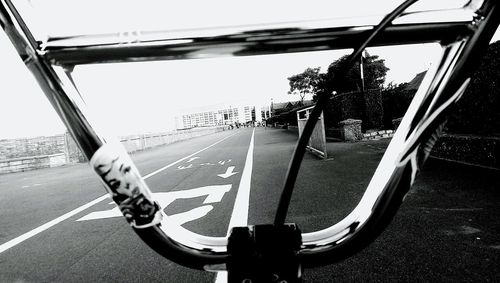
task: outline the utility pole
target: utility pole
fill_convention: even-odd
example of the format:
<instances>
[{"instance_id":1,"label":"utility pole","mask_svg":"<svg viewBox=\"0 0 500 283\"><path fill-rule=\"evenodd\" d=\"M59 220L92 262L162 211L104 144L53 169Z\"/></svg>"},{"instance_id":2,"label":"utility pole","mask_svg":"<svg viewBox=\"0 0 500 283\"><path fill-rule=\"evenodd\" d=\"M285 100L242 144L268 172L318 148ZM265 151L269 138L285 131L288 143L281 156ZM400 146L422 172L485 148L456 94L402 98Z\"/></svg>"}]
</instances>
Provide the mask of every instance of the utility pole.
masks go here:
<instances>
[{"instance_id":1,"label":"utility pole","mask_svg":"<svg viewBox=\"0 0 500 283\"><path fill-rule=\"evenodd\" d=\"M269 109L269 116L272 117L273 116L272 111L274 110L273 107L273 98L271 98L271 103Z\"/></svg>"},{"instance_id":2,"label":"utility pole","mask_svg":"<svg viewBox=\"0 0 500 283\"><path fill-rule=\"evenodd\" d=\"M364 75L364 71L363 62L364 54L365 50L364 49L361 53L360 58L360 74L362 86L362 92L365 92L365 88Z\"/></svg>"}]
</instances>

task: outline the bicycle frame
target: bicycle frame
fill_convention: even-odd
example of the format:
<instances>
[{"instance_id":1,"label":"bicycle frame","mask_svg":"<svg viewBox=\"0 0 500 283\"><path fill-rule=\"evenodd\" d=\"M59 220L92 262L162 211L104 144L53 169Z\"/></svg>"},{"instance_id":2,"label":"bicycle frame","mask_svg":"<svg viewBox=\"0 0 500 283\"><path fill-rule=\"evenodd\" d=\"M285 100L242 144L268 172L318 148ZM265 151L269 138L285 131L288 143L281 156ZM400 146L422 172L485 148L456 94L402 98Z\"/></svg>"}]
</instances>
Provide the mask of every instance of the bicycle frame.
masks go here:
<instances>
[{"instance_id":1,"label":"bicycle frame","mask_svg":"<svg viewBox=\"0 0 500 283\"><path fill-rule=\"evenodd\" d=\"M362 19L354 25L347 26L332 20L276 24L246 27L160 32L120 33L104 35L87 35L48 39L41 41L35 39L11 0L0 0L0 24L29 70L35 77L45 94L84 154L90 161L137 234L152 248L172 261L192 268L210 270L223 269L228 259L227 238L204 237L190 232L169 222L151 196L150 191L126 153L112 143L112 139L99 130L99 126L86 112L84 102L71 78L71 71L75 65L100 63L187 59L227 56L245 56L326 50L349 48L360 44L376 26L375 19ZM439 61L429 70L380 163L360 202L348 216L338 223L320 231L302 234L302 243L298 256L305 267L332 263L350 256L372 242L386 227L396 212L420 168L428 156L445 120L447 109L461 97L469 82L470 76L480 54L486 48L500 21L500 8L496 0L486 0L478 8L475 0L461 9L407 13L403 14L375 38L369 46L423 43L439 43L442 47L442 55ZM120 162L132 168L129 182L138 190L132 192L117 192L105 178L112 158L120 158ZM456 16L449 18L450 12L456 12Z\"/></svg>"}]
</instances>

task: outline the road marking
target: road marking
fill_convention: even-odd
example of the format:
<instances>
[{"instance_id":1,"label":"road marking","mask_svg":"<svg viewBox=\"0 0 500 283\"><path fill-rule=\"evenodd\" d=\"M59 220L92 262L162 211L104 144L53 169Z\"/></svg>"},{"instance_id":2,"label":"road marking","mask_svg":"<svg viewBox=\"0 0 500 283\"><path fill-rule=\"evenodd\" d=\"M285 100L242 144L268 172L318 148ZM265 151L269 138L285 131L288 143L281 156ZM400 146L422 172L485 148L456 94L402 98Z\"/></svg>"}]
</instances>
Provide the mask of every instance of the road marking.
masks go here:
<instances>
[{"instance_id":1,"label":"road marking","mask_svg":"<svg viewBox=\"0 0 500 283\"><path fill-rule=\"evenodd\" d=\"M238 189L232 214L228 229L228 235L232 227L239 226L247 226L248 216L249 201L251 180L252 169L253 165L253 161L254 139L255 129L253 129L249 147L246 158L245 164L240 182Z\"/></svg>"},{"instance_id":2,"label":"road marking","mask_svg":"<svg viewBox=\"0 0 500 283\"><path fill-rule=\"evenodd\" d=\"M192 157L186 162L188 163L193 162L191 161L201 158L199 157Z\"/></svg>"},{"instance_id":3,"label":"road marking","mask_svg":"<svg viewBox=\"0 0 500 283\"><path fill-rule=\"evenodd\" d=\"M231 159L227 160L226 162L226 160L222 160L218 162L220 165L224 165L227 161L228 163L231 162Z\"/></svg>"},{"instance_id":4,"label":"road marking","mask_svg":"<svg viewBox=\"0 0 500 283\"><path fill-rule=\"evenodd\" d=\"M185 212L180 213L173 215L169 215L169 221L171 221L175 222L180 226L186 223L191 221L196 220L205 216L214 208L212 205L204 205L206 206L197 207Z\"/></svg>"},{"instance_id":5,"label":"road marking","mask_svg":"<svg viewBox=\"0 0 500 283\"><path fill-rule=\"evenodd\" d=\"M40 233L65 220L96 204L100 202L109 197L107 194L96 199L73 210L59 217L36 228L24 234L5 243L0 246L0 253L1 253L7 250Z\"/></svg>"},{"instance_id":6,"label":"road marking","mask_svg":"<svg viewBox=\"0 0 500 283\"><path fill-rule=\"evenodd\" d=\"M193 164L189 164L188 166L179 165L177 168L178 170L182 170L192 168L193 166Z\"/></svg>"},{"instance_id":7,"label":"road marking","mask_svg":"<svg viewBox=\"0 0 500 283\"><path fill-rule=\"evenodd\" d=\"M144 176L143 179L146 179L163 171L174 165L194 156L212 147L229 138L237 134L238 133L235 133L222 139L198 151L185 157L178 160L161 168L154 171Z\"/></svg>"},{"instance_id":8,"label":"road marking","mask_svg":"<svg viewBox=\"0 0 500 283\"><path fill-rule=\"evenodd\" d=\"M182 225L186 223L191 221L196 220L205 216L214 208L212 205L205 205L203 206L194 208L188 211L172 215L169 215L169 221L175 222L178 225ZM120 211L118 207L109 210L93 212L75 221L87 221L92 220L122 217L124 215Z\"/></svg>"},{"instance_id":9,"label":"road marking","mask_svg":"<svg viewBox=\"0 0 500 283\"><path fill-rule=\"evenodd\" d=\"M232 215L230 221L227 232L227 236L229 236L230 232L233 227L240 226L247 226L248 218L249 201L251 181L251 177L253 164L253 160L254 140L255 129L253 129L249 147L246 158L245 164L239 186ZM215 279L215 283L228 283L227 271L218 271Z\"/></svg>"},{"instance_id":10,"label":"road marking","mask_svg":"<svg viewBox=\"0 0 500 283\"><path fill-rule=\"evenodd\" d=\"M220 202L225 194L231 190L232 185L214 185L201 187L187 190L183 190L168 192L152 193L153 197L163 209L178 199L186 199L195 198L203 196L207 196L206 197L202 204L208 204ZM204 216L214 208L210 205L206 206L198 207L185 212L169 215L172 221L174 221L181 225L187 222L198 219ZM102 219L117 217L121 217L122 215L118 207L115 204L115 207L111 209L102 211L94 211L76 220L77 221L84 221Z\"/></svg>"},{"instance_id":11,"label":"road marking","mask_svg":"<svg viewBox=\"0 0 500 283\"><path fill-rule=\"evenodd\" d=\"M5 251L42 232L71 217L84 210L96 204L109 197L110 195L106 194L69 212L32 230L21 235L7 242L0 245L0 254ZM208 149L233 136L239 132L237 132L222 139L196 152L178 160L163 167L148 174L143 177L144 180L159 173L172 166Z\"/></svg>"},{"instance_id":12,"label":"road marking","mask_svg":"<svg viewBox=\"0 0 500 283\"><path fill-rule=\"evenodd\" d=\"M228 282L227 271L218 271L215 279L215 283L226 283Z\"/></svg>"},{"instance_id":13,"label":"road marking","mask_svg":"<svg viewBox=\"0 0 500 283\"><path fill-rule=\"evenodd\" d=\"M239 172L233 172L233 171L235 167L236 166L231 166L227 168L226 172L222 174L221 174L216 175L225 179L238 173Z\"/></svg>"}]
</instances>

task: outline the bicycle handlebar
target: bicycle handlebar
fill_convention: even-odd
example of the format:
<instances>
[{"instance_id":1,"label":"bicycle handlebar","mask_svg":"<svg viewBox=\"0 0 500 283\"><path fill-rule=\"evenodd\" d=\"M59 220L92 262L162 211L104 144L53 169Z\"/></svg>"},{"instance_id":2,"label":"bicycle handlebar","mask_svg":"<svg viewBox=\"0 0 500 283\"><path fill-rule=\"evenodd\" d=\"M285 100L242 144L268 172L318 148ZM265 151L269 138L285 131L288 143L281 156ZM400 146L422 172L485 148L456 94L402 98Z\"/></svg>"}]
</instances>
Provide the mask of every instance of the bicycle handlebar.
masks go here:
<instances>
[{"instance_id":1,"label":"bicycle handlebar","mask_svg":"<svg viewBox=\"0 0 500 283\"><path fill-rule=\"evenodd\" d=\"M468 84L473 64L492 36L500 20L500 13L497 1L485 1L482 7L476 11L464 6L464 11L469 12L470 20L446 21L420 24L415 23L395 24L381 33L371 44L376 45L436 41L443 46L441 59L427 74L393 138L361 200L353 211L337 224L317 232L302 234L302 243L298 255L305 266L314 266L331 263L351 255L375 239L389 223L406 195L443 125L448 107L459 99ZM113 145L110 139L100 134L97 124L86 113L83 101L71 79L71 67L75 64L117 61L152 60L179 58L188 58L193 53L174 54L170 49L175 38L165 38L156 41L155 46L146 40L125 45L114 42L107 44L93 42L93 37L86 37L91 43L76 45L77 39L60 40L54 39L42 43L35 41L10 0L0 0L0 24L35 77L54 108L107 187L108 191L136 232L151 248L173 261L186 266L199 269L223 269L229 257L226 237L217 238L198 235L170 222L163 214L126 152ZM373 25L360 29L353 27L306 28L302 31L324 43L321 48L331 49L357 45L372 31ZM305 37L297 36L288 48L275 48L278 43L269 38L270 45L255 44L238 53L231 53L235 56L317 50ZM198 50L224 46L259 34L258 27L254 33L246 31L239 38L227 31L218 37L194 38L199 44L192 47ZM274 30L266 27L267 32L291 37L290 30L279 28ZM124 190L110 179L111 175L122 182L126 182L132 190ZM191 44L187 41L175 43L182 46ZM284 222L284 217L280 215L277 225ZM259 42L265 42L266 38L262 34ZM215 52L210 55L217 56L223 54ZM332 40L323 41L325 37Z\"/></svg>"}]
</instances>

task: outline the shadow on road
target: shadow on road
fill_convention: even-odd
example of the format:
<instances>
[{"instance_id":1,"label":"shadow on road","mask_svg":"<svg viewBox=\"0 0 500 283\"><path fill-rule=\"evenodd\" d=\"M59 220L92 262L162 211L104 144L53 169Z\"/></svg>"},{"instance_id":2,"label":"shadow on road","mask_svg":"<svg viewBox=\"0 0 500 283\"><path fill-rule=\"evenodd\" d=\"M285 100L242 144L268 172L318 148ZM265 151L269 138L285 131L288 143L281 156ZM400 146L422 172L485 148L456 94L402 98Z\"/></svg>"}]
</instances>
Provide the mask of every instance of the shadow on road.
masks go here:
<instances>
[{"instance_id":1,"label":"shadow on road","mask_svg":"<svg viewBox=\"0 0 500 283\"><path fill-rule=\"evenodd\" d=\"M427 162L393 221L384 233L375 242L355 256L337 264L305 271L304 282L431 282L435 281L464 282L498 282L500 278L500 210L500 171L482 168L430 158ZM300 172L290 211L288 221L297 223L302 230L308 232L327 227L342 219L353 209L360 199L370 179L390 140L391 139L353 143L331 142L327 144L329 160L321 160L307 153Z\"/></svg>"}]
</instances>

